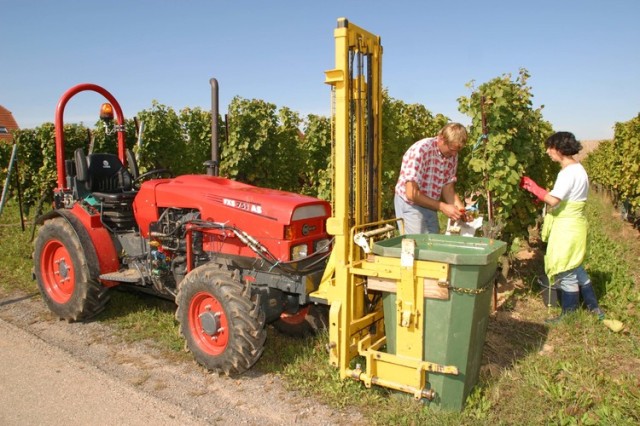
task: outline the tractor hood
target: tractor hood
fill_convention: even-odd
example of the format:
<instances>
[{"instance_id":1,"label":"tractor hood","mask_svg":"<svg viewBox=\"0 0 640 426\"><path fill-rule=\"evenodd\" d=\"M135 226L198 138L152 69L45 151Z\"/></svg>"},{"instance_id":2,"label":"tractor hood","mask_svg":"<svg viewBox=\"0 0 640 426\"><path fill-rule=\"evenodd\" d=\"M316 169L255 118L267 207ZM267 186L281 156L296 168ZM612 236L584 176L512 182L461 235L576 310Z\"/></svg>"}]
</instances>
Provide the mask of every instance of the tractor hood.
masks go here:
<instances>
[{"instance_id":1,"label":"tractor hood","mask_svg":"<svg viewBox=\"0 0 640 426\"><path fill-rule=\"evenodd\" d=\"M154 185L155 203L157 208L168 207L176 207L197 208L202 213L202 219L234 222L240 216L248 216L261 217L287 226L293 221L321 217L327 218L331 213L329 203L309 196L271 189L257 187L221 177L204 175L184 175L173 179L151 181L144 184L141 192L146 193L146 185Z\"/></svg>"}]
</instances>

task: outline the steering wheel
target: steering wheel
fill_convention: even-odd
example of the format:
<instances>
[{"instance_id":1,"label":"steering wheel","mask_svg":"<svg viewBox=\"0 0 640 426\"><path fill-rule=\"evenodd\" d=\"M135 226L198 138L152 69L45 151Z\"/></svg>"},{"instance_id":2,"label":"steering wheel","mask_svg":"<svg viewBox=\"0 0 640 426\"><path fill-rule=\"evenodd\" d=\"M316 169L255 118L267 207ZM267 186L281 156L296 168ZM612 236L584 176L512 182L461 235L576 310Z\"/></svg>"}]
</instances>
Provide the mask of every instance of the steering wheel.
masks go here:
<instances>
[{"instance_id":1,"label":"steering wheel","mask_svg":"<svg viewBox=\"0 0 640 426\"><path fill-rule=\"evenodd\" d=\"M173 176L172 172L168 169L164 168L159 168L161 169L154 169L139 175L139 176L134 179L133 182L134 185L137 186L144 180L152 176L156 176L160 177L163 175L168 175L169 177L173 177Z\"/></svg>"}]
</instances>

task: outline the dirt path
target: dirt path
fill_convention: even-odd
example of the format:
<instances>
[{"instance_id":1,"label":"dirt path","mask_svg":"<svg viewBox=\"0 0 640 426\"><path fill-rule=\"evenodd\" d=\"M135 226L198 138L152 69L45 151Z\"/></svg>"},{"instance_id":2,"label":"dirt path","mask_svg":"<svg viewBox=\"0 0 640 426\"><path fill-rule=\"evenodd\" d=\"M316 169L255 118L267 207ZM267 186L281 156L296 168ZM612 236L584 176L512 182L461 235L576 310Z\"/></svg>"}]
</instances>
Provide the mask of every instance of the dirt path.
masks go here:
<instances>
[{"instance_id":1,"label":"dirt path","mask_svg":"<svg viewBox=\"0 0 640 426\"><path fill-rule=\"evenodd\" d=\"M5 360L0 370L0 423L15 425L129 424L133 425L214 424L286 425L293 424L328 425L365 424L364 420L358 413L337 411L286 391L280 379L273 375L251 371L238 379L209 374L195 363L168 359L150 345L142 343L128 344L113 336L109 327L98 322L70 324L53 318L38 295L0 295L0 359Z\"/></svg>"},{"instance_id":2,"label":"dirt path","mask_svg":"<svg viewBox=\"0 0 640 426\"><path fill-rule=\"evenodd\" d=\"M36 336L0 319L0 351L2 362L0 375L0 425L28 425L39 424L62 425L85 424L126 424L131 425L164 424L198 425L202 423L175 404L170 404L143 392L139 392L109 376L92 365L72 357L66 352L41 340Z\"/></svg>"}]
</instances>

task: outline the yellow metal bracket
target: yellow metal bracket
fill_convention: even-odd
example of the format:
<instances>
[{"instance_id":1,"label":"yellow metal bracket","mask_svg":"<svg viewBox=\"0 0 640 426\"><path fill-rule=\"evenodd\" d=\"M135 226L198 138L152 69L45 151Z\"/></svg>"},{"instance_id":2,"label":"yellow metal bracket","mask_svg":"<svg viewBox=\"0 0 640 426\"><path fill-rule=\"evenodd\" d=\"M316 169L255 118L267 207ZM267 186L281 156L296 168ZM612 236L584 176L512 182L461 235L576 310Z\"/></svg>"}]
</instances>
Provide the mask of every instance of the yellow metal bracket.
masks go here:
<instances>
[{"instance_id":1,"label":"yellow metal bracket","mask_svg":"<svg viewBox=\"0 0 640 426\"><path fill-rule=\"evenodd\" d=\"M454 375L459 375L459 369L455 366L444 365L421 360L413 359L387 353L378 349L386 343L386 336L371 344L370 338L362 339L359 343L359 354L365 358L366 364L366 371L358 364L355 369L348 371L347 376L363 382L367 388L376 385L412 394L417 399L425 398L431 400L435 397L435 392L427 387L427 373L434 373Z\"/></svg>"},{"instance_id":2,"label":"yellow metal bracket","mask_svg":"<svg viewBox=\"0 0 640 426\"><path fill-rule=\"evenodd\" d=\"M396 337L394 353L382 350L382 346L388 343L385 335L376 341L372 336L363 336L358 342L358 354L365 358L365 366L345 371L345 376L360 380L367 386L378 385L412 394L416 398L434 399L435 393L427 387L428 373L451 374L456 376L459 372L456 366L442 365L424 360L424 336L425 298L443 299L449 297L449 289L438 284L449 282L449 265L445 263L419 260L415 258L415 241L411 239L403 239L400 257L392 257L371 255L365 260L350 264L350 272L355 275L366 278L366 285L369 292L395 293L396 303L394 308L397 317L395 323L385 320L385 327L394 327L385 331L386 335L393 332Z\"/></svg>"},{"instance_id":3,"label":"yellow metal bracket","mask_svg":"<svg viewBox=\"0 0 640 426\"><path fill-rule=\"evenodd\" d=\"M417 285L414 257L415 251L415 240L411 239L402 239L400 263L400 283L398 287L396 301L399 323L397 329L397 351L404 354L418 359L422 359L423 346L423 334L420 325L423 315L423 285Z\"/></svg>"}]
</instances>

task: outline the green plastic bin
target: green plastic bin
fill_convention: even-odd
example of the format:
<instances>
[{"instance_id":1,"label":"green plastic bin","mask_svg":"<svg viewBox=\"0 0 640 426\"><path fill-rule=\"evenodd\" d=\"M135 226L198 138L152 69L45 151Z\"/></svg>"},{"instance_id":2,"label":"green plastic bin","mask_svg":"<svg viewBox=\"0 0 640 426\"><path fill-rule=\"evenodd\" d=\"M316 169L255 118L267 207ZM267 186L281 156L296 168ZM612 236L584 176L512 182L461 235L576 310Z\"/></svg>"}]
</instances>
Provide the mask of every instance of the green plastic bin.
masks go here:
<instances>
[{"instance_id":1,"label":"green plastic bin","mask_svg":"<svg viewBox=\"0 0 640 426\"><path fill-rule=\"evenodd\" d=\"M498 240L452 235L420 234L402 236L377 242L373 247L373 253L387 257L400 257L402 239L409 238L416 240L415 260L435 261L449 264L449 283L452 288L447 300L424 298L424 361L453 366L459 368L459 376L428 372L428 388L435 391L436 397L430 404L449 410L462 411L466 399L478 380L493 291L493 284L499 258L506 250L506 243ZM384 319L387 341L387 352L395 355L397 318L395 293L384 293L383 298Z\"/></svg>"}]
</instances>

